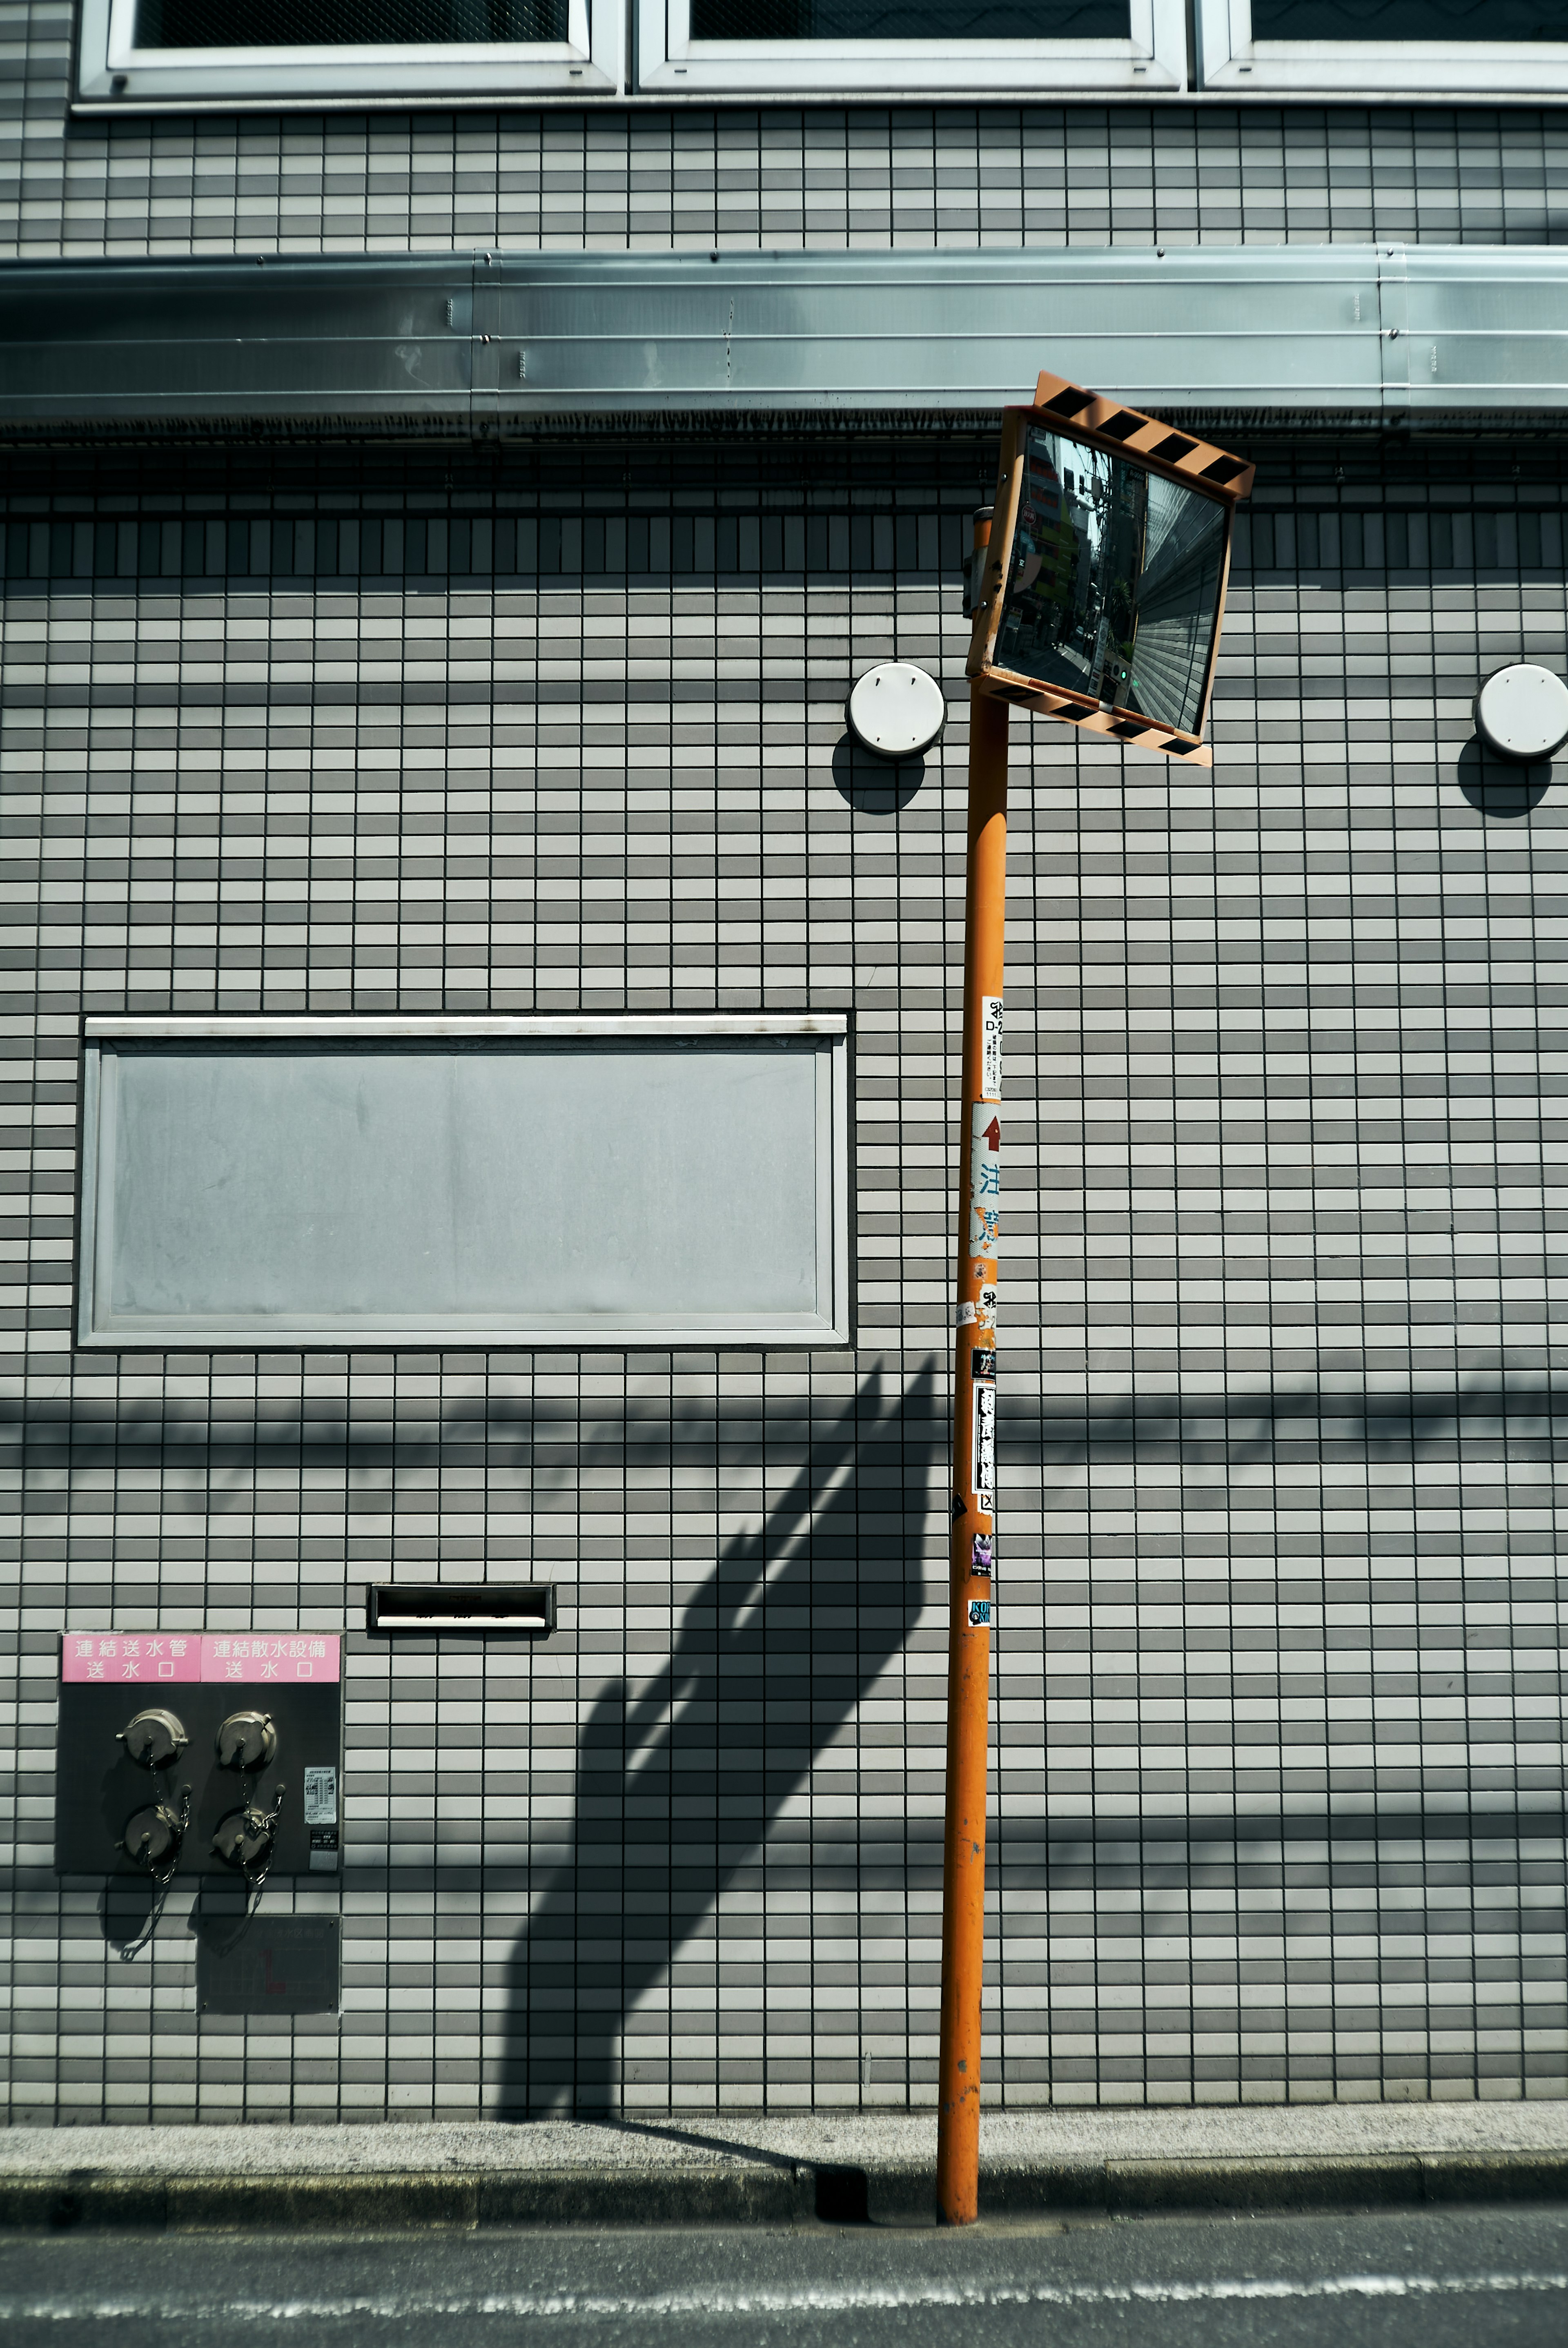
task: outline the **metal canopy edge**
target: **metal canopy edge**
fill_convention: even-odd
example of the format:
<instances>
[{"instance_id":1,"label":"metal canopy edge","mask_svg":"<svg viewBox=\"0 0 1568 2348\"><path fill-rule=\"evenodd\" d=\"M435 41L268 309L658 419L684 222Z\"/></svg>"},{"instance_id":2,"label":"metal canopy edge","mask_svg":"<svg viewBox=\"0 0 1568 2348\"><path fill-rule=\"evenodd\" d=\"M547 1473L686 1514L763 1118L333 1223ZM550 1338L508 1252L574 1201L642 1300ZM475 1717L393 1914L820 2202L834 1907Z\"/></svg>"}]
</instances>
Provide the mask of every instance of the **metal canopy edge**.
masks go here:
<instances>
[{"instance_id":1,"label":"metal canopy edge","mask_svg":"<svg viewBox=\"0 0 1568 2348\"><path fill-rule=\"evenodd\" d=\"M1041 364L1149 411L1377 417L1559 412L1568 407L1568 249L1325 245L936 252L429 255L237 260L21 262L0 264L0 430L301 424L484 433L529 432L568 418L650 420L788 417L815 427L879 417L933 424L1027 398Z\"/></svg>"}]
</instances>

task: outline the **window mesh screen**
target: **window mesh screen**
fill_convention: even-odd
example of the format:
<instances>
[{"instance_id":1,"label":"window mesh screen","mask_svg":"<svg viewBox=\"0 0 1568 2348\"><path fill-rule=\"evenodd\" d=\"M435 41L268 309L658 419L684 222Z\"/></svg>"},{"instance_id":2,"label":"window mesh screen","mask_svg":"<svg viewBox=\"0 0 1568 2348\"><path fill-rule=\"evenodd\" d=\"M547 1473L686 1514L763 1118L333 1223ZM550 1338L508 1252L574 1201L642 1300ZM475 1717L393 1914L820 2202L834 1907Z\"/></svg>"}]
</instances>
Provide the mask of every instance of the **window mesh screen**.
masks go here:
<instances>
[{"instance_id":1,"label":"window mesh screen","mask_svg":"<svg viewBox=\"0 0 1568 2348\"><path fill-rule=\"evenodd\" d=\"M841 40L1130 38L1131 30L1128 0L978 0L958 10L935 0L692 0L691 29L693 39L719 41L807 41Z\"/></svg>"},{"instance_id":2,"label":"window mesh screen","mask_svg":"<svg viewBox=\"0 0 1568 2348\"><path fill-rule=\"evenodd\" d=\"M1260 40L1548 42L1568 40L1568 6L1563 0L1252 0L1252 36Z\"/></svg>"},{"instance_id":3,"label":"window mesh screen","mask_svg":"<svg viewBox=\"0 0 1568 2348\"><path fill-rule=\"evenodd\" d=\"M564 43L568 36L568 0L141 0L137 20L137 45L150 49L289 48L338 46Z\"/></svg>"}]
</instances>

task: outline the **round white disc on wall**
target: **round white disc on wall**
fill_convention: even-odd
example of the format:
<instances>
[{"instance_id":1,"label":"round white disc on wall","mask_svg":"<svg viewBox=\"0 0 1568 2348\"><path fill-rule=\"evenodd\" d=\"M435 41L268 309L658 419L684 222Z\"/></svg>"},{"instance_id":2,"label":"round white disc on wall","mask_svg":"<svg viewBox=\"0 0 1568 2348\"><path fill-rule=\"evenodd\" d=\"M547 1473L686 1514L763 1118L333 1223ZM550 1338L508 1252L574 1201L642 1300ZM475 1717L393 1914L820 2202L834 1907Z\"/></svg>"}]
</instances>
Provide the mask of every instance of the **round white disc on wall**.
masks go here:
<instances>
[{"instance_id":1,"label":"round white disc on wall","mask_svg":"<svg viewBox=\"0 0 1568 2348\"><path fill-rule=\"evenodd\" d=\"M929 674L910 663L897 662L879 664L867 671L854 686L847 705L847 721L856 739L867 749L890 760L920 755L939 736L946 719L946 704L939 685Z\"/></svg>"},{"instance_id":2,"label":"round white disc on wall","mask_svg":"<svg viewBox=\"0 0 1568 2348\"><path fill-rule=\"evenodd\" d=\"M1524 761L1550 757L1568 739L1568 685L1550 670L1532 663L1519 663L1498 671L1484 681L1474 701L1474 716L1477 727L1488 747L1505 757Z\"/></svg>"}]
</instances>

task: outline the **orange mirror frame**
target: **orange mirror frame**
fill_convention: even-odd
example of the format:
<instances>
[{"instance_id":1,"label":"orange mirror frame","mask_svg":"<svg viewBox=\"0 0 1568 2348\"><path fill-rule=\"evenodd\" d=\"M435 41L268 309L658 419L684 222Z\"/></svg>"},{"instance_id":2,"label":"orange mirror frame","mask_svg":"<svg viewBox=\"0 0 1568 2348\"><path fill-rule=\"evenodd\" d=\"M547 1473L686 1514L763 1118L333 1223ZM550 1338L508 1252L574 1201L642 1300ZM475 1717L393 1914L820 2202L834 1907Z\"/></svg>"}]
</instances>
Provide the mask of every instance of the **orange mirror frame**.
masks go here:
<instances>
[{"instance_id":1,"label":"orange mirror frame","mask_svg":"<svg viewBox=\"0 0 1568 2348\"><path fill-rule=\"evenodd\" d=\"M1235 509L1254 485L1254 466L1171 426L1049 374L1040 376L1033 407L1006 409L991 531L972 591L973 631L967 673L981 692L1124 743L1198 766L1212 766L1213 751L1204 740L1226 592ZM1178 501L1163 499L1163 534L1155 551L1150 482L1172 483L1189 495ZM1029 632L1050 636L1032 672L1019 656ZM1141 629L1156 674L1153 690L1136 673ZM1054 461L1051 453L1082 451L1081 475ZM1138 705L1163 699L1165 715Z\"/></svg>"}]
</instances>

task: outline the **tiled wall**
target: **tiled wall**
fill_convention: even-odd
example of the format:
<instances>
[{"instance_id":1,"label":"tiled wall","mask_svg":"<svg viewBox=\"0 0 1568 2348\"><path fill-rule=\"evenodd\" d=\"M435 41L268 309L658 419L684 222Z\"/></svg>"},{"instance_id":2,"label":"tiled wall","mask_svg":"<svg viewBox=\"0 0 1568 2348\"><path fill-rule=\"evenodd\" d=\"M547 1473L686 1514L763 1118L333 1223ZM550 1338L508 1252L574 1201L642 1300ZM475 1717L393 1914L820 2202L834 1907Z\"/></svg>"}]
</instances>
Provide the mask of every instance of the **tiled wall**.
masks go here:
<instances>
[{"instance_id":1,"label":"tiled wall","mask_svg":"<svg viewBox=\"0 0 1568 2348\"><path fill-rule=\"evenodd\" d=\"M0 1161L0 1486L12 1508L0 1622L17 1648L5 2077L15 2119L497 2112L563 2102L781 2107L929 2099L935 2060L943 1648L947 1190L965 739L953 547L990 452L912 442L723 458L695 448L553 457L99 469L5 461L0 1018L12 1104ZM990 2093L1018 2101L1562 2094L1566 2077L1561 1601L1553 1496L1565 916L1556 790L1489 777L1466 745L1476 679L1508 655L1565 656L1558 453L1532 446L1413 458L1390 447L1266 457L1227 638L1213 782L1016 726ZM842 1356L135 1357L76 1365L68 1347L78 1021L83 1008L796 1007L856 1011L859 1344ZM1563 233L1568 117L1519 108L691 108L66 122L71 9L0 5L0 252L14 254L1324 241L1553 242ZM338 1627L373 1575L554 1577L563 1627L535 1653L387 1653L350 1639L343 2020L198 2020L186 1894L139 1951L138 1907L51 1872L55 1640L63 1622ZM941 668L954 718L922 775L891 788L843 745L845 684L891 650ZM269 1905L335 1911L338 1893L272 1885Z\"/></svg>"},{"instance_id":2,"label":"tiled wall","mask_svg":"<svg viewBox=\"0 0 1568 2348\"><path fill-rule=\"evenodd\" d=\"M692 445L477 458L33 468L7 508L3 716L7 1348L0 1390L18 1606L7 2083L15 2118L467 2114L620 2098L634 2108L927 2103L934 2084L944 1666L948 1191L966 731L950 538L989 452L907 440L722 455ZM1250 558L1233 591L1210 778L1015 720L989 2094L1014 2101L1562 2095L1566 2075L1562 1647L1553 1483L1568 940L1562 786L1479 766L1468 711L1477 677L1510 655L1565 659L1559 451L1265 446ZM83 1008L796 1007L855 1010L858 1344L835 1354L72 1358L68 1343L78 1019ZM562 1628L537 1651L388 1652L350 1636L343 1890L270 1886L269 1905L343 1914L342 2022L198 2018L186 1894L135 1953L137 1910L50 1869L56 1634L64 1622L284 1628L352 1624L370 1577L553 1577ZM942 672L951 724L917 776L868 770L844 742L845 683L894 650Z\"/></svg>"},{"instance_id":3,"label":"tiled wall","mask_svg":"<svg viewBox=\"0 0 1568 2348\"><path fill-rule=\"evenodd\" d=\"M513 249L1081 246L1395 240L1537 243L1560 240L1568 221L1568 118L1557 110L1402 107L1288 108L1169 102L1124 106L665 108L613 107L497 111L91 118L67 124L66 104L74 10L56 0L0 0L0 253L104 255L403 251L494 245Z\"/></svg>"}]
</instances>

